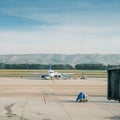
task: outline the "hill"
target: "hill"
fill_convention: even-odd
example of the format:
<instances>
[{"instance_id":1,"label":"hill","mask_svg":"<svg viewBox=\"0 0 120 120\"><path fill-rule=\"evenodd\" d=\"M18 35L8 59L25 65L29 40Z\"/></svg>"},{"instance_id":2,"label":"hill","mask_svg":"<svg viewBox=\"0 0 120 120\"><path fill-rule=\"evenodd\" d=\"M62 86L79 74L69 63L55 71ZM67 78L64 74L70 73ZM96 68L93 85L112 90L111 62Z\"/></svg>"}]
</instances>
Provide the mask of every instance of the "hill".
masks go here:
<instances>
[{"instance_id":1,"label":"hill","mask_svg":"<svg viewBox=\"0 0 120 120\"><path fill-rule=\"evenodd\" d=\"M19 54L17 55L0 55L0 63L17 64L21 64L26 63L33 64L31 63L36 64L71 64L75 65L73 64L88 63L101 63L105 65L109 65L107 64L113 65L113 64L115 65L120 64L120 54L73 54L69 55L65 54Z\"/></svg>"}]
</instances>

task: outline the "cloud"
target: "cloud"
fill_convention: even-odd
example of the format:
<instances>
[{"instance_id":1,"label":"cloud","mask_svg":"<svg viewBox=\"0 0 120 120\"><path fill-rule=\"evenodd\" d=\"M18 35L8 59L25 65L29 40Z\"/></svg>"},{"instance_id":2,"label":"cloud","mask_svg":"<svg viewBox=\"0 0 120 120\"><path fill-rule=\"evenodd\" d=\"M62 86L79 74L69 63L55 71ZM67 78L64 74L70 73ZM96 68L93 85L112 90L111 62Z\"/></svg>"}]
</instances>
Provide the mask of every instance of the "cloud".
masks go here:
<instances>
[{"instance_id":1,"label":"cloud","mask_svg":"<svg viewBox=\"0 0 120 120\"><path fill-rule=\"evenodd\" d=\"M1 37L0 43L1 41L0 51L4 53L45 53L69 53L67 54L74 53L90 53L97 52L97 53L105 51L109 52L110 51L111 53L115 51L114 49L120 50L119 45L120 45L119 38L120 40L120 36L118 35L109 35L113 32L117 33L116 32L116 30L119 34L120 30L119 27L115 26L113 28L107 27L96 27L70 26L54 26L50 27L43 27L43 28L33 32L34 31L29 32L25 31L21 32L22 31L16 31L0 32L0 39Z\"/></svg>"},{"instance_id":2,"label":"cloud","mask_svg":"<svg viewBox=\"0 0 120 120\"><path fill-rule=\"evenodd\" d=\"M0 32L0 36L1 40L6 41L14 41L18 42L19 41L23 42L28 41L54 41L59 42L56 40L61 40L62 42L68 40L76 40L82 37L83 37L83 39L87 37L87 36L91 38L93 36L100 36L105 38L109 37L113 38L117 36L118 37L119 37L120 27L118 26L99 27L85 26L64 26L58 25L56 26L46 26L40 27L42 26L37 26L36 30L34 31L2 31ZM111 35L112 32L112 37Z\"/></svg>"},{"instance_id":3,"label":"cloud","mask_svg":"<svg viewBox=\"0 0 120 120\"><path fill-rule=\"evenodd\" d=\"M31 52L29 53L35 52L39 53L44 52L48 52L52 53L53 52L63 53L96 52L101 52L105 51L110 52L114 51L114 47L119 50L120 41L119 43L120 36L119 34L120 32L120 26L119 22L120 16L119 12L120 8L119 9L120 2L116 0L103 1L103 0L99 1L93 0L89 1L89 0L37 0L34 3L33 0L19 0L21 1L13 0L8 1L0 1L0 45L0 49L1 53L24 53Z\"/></svg>"},{"instance_id":4,"label":"cloud","mask_svg":"<svg viewBox=\"0 0 120 120\"><path fill-rule=\"evenodd\" d=\"M25 19L30 20L26 22L32 21L34 23L39 21L43 21L42 22L42 24L47 23L49 24L47 25L57 25L55 24L66 25L75 24L75 25L79 24L96 25L101 25L101 23L105 25L106 24L111 24L113 20L114 21L117 21L118 24L120 16L119 13L119 6L120 2L114 2L111 0L109 2L99 1L96 2L95 0L90 1L88 0L82 1L77 0L73 1L73 0L66 1L62 0L61 1L55 0L57 1L53 0L49 1L50 0L40 1L36 0L36 2L34 2L31 0L27 0L25 1L13 1L6 3L8 2L3 2L4 4L0 6L0 11L6 15L7 16L13 17L14 20L16 16L17 17L23 19ZM36 26L40 24L41 24L41 22L40 22L36 24L34 25ZM20 27L19 22L18 20L18 27ZM112 13L112 17L111 15Z\"/></svg>"}]
</instances>

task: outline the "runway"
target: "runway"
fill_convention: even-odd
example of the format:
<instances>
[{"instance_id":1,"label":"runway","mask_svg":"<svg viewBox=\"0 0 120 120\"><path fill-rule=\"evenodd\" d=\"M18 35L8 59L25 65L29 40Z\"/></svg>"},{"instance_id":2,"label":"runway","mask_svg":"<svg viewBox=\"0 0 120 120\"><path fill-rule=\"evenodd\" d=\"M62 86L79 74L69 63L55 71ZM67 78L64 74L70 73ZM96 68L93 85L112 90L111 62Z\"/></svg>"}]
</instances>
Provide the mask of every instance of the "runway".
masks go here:
<instances>
[{"instance_id":1,"label":"runway","mask_svg":"<svg viewBox=\"0 0 120 120\"><path fill-rule=\"evenodd\" d=\"M16 78L0 78L0 120L119 120L120 118L120 104L116 101L108 101L106 96L107 92L106 93L107 87L107 83L106 79L97 79L79 80L81 79L75 80L62 80L58 81L42 80L31 80ZM75 102L75 101L77 94L81 91L82 91L86 92L89 96L89 101L85 103L79 103Z\"/></svg>"}]
</instances>

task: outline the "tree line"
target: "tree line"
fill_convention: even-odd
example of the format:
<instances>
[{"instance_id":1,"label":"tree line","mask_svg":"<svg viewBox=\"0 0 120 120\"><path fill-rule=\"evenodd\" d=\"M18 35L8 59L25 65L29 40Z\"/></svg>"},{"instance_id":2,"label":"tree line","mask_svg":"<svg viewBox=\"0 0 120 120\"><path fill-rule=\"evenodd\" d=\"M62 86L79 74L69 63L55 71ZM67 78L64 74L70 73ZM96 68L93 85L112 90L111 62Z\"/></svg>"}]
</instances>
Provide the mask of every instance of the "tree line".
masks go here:
<instances>
[{"instance_id":1,"label":"tree line","mask_svg":"<svg viewBox=\"0 0 120 120\"><path fill-rule=\"evenodd\" d=\"M77 64L74 66L68 64L62 65L64 64L55 64L54 66L53 64L51 68L54 70L75 70L73 69L78 70L105 70L106 68L106 66L102 64ZM38 69L42 70L45 69L45 70L50 69L50 65L48 64L49 65L45 64L10 64L0 63L0 69Z\"/></svg>"}]
</instances>

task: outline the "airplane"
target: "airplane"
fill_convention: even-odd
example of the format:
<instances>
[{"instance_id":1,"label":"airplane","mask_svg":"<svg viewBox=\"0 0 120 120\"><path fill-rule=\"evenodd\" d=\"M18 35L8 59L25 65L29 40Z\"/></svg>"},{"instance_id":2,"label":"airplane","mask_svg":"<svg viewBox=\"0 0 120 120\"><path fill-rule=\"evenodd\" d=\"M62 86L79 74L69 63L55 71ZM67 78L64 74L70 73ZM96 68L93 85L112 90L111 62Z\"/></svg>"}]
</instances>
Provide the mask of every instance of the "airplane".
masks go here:
<instances>
[{"instance_id":1,"label":"airplane","mask_svg":"<svg viewBox=\"0 0 120 120\"><path fill-rule=\"evenodd\" d=\"M62 73L55 72L51 69L51 65L50 64L50 69L49 69L47 74L33 73L32 74L36 75L42 79L43 80L52 80L56 79L57 80L62 79L66 79L64 80L71 78L67 75Z\"/></svg>"},{"instance_id":2,"label":"airplane","mask_svg":"<svg viewBox=\"0 0 120 120\"><path fill-rule=\"evenodd\" d=\"M51 64L50 66L50 69L48 71L48 75L44 75L40 76L42 77L43 80L43 78L47 79L51 79L51 81L54 77L54 72L51 68Z\"/></svg>"},{"instance_id":3,"label":"airplane","mask_svg":"<svg viewBox=\"0 0 120 120\"><path fill-rule=\"evenodd\" d=\"M48 70L48 74L46 75L42 75L41 78L44 79L48 80L51 79L49 80L58 79L56 80L61 79L65 79L65 80L69 78L67 75L61 73L55 72L51 69L51 65L50 64L50 69Z\"/></svg>"}]
</instances>

